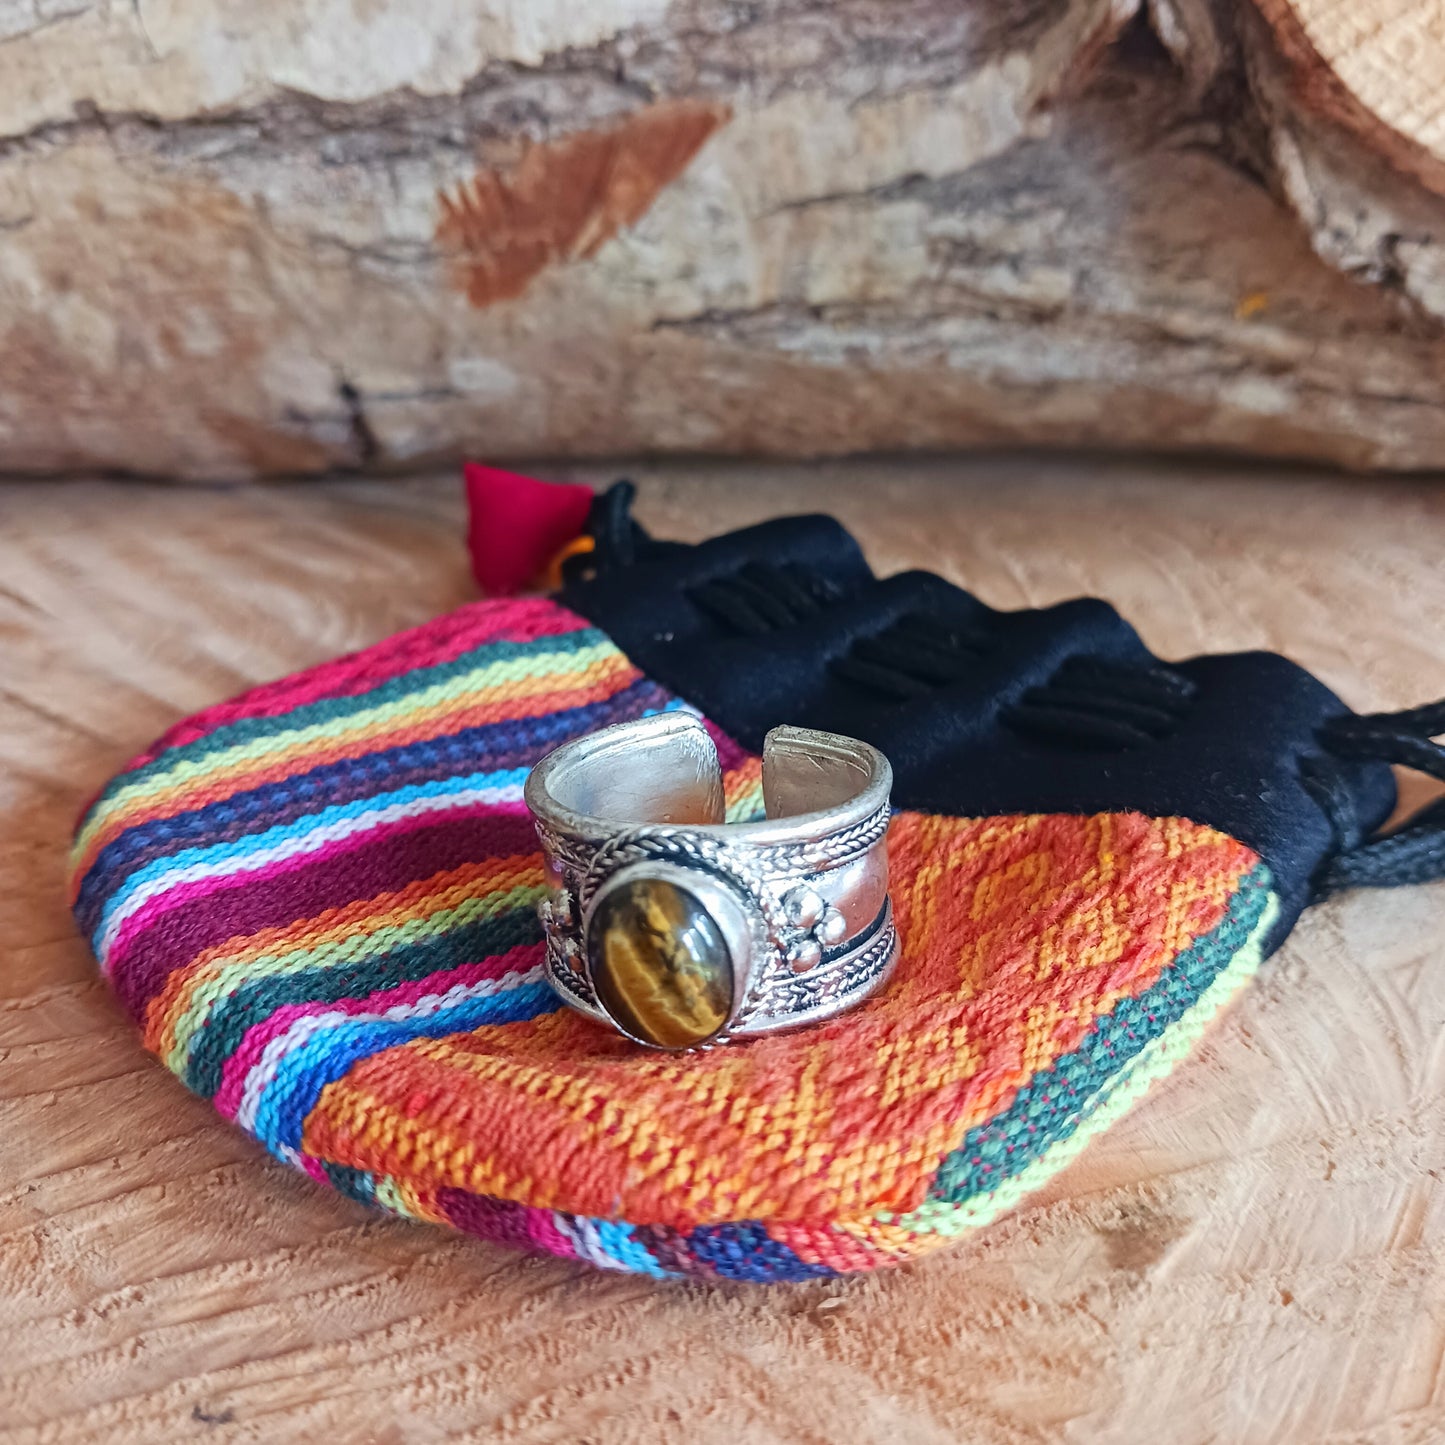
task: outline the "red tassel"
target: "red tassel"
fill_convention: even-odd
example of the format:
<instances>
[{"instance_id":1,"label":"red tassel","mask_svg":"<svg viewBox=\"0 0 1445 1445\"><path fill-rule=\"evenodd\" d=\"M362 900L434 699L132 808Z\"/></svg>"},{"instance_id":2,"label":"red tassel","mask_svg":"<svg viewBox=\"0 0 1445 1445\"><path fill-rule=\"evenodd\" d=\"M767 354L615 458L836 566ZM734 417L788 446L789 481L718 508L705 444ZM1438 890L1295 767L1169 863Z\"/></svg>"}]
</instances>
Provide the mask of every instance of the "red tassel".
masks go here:
<instances>
[{"instance_id":1,"label":"red tassel","mask_svg":"<svg viewBox=\"0 0 1445 1445\"><path fill-rule=\"evenodd\" d=\"M593 490L583 485L549 483L530 477L470 462L463 465L469 515L468 542L474 576L485 594L509 596L543 580L550 564L584 532L593 498Z\"/></svg>"}]
</instances>

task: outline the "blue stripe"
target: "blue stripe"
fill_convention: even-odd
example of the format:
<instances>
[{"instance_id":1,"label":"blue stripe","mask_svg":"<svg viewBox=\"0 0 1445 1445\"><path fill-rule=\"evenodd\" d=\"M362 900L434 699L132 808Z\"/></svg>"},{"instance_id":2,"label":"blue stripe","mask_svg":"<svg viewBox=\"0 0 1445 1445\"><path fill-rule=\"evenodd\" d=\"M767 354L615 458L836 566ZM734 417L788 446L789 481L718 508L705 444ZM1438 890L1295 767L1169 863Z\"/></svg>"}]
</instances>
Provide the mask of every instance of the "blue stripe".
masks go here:
<instances>
[{"instance_id":1,"label":"blue stripe","mask_svg":"<svg viewBox=\"0 0 1445 1445\"><path fill-rule=\"evenodd\" d=\"M533 983L487 997L472 999L428 1017L391 1021L346 1022L316 1034L286 1058L280 1071L264 1092L253 1128L254 1135L278 1157L284 1149L300 1150L305 1121L326 1086L342 1078L358 1061L418 1038L438 1038L479 1027L528 1020L561 1007L555 995L545 983Z\"/></svg>"},{"instance_id":2,"label":"blue stripe","mask_svg":"<svg viewBox=\"0 0 1445 1445\"><path fill-rule=\"evenodd\" d=\"M569 655L610 641L605 633L594 627L526 642L507 641L484 644L451 661L402 673L361 694L321 699L278 715L245 719L221 727L199 739L168 749L150 762L118 776L110 782L95 803L104 802L119 788L169 773L177 764L194 761L226 748L288 733L319 723L334 722L349 715L398 701L426 688L460 678L483 667L519 659Z\"/></svg>"},{"instance_id":3,"label":"blue stripe","mask_svg":"<svg viewBox=\"0 0 1445 1445\"><path fill-rule=\"evenodd\" d=\"M205 847L190 848L151 861L125 879L105 902L91 940L94 951L99 955L101 937L115 914L147 884L190 866L232 859L240 860L295 838L299 838L342 821L384 807L485 788L521 787L529 770L520 768L497 772L475 773L415 785L334 806L232 841Z\"/></svg>"},{"instance_id":4,"label":"blue stripe","mask_svg":"<svg viewBox=\"0 0 1445 1445\"><path fill-rule=\"evenodd\" d=\"M589 1218L586 1222L595 1232L598 1244L608 1257L626 1270L642 1273L661 1279L677 1277L675 1273L664 1268L648 1250L636 1239L636 1226L608 1220Z\"/></svg>"},{"instance_id":5,"label":"blue stripe","mask_svg":"<svg viewBox=\"0 0 1445 1445\"><path fill-rule=\"evenodd\" d=\"M835 1276L836 1272L831 1267L802 1260L793 1250L770 1236L761 1222L749 1221L740 1223L698 1227L685 1238L694 1259L722 1278L758 1282L783 1282Z\"/></svg>"},{"instance_id":6,"label":"blue stripe","mask_svg":"<svg viewBox=\"0 0 1445 1445\"><path fill-rule=\"evenodd\" d=\"M182 1076L187 1086L204 1097L213 1097L222 1084L225 1066L251 1029L266 1022L278 1009L288 1005L309 1006L313 1011L351 999L364 999L377 992L449 972L465 964L503 954L513 948L542 942L541 924L534 906L524 902L494 914L482 916L422 939L379 946L371 937L360 937L346 959L310 960L301 968L279 974L254 974L242 980L212 1004L188 1045ZM438 992L448 986L439 978Z\"/></svg>"}]
</instances>

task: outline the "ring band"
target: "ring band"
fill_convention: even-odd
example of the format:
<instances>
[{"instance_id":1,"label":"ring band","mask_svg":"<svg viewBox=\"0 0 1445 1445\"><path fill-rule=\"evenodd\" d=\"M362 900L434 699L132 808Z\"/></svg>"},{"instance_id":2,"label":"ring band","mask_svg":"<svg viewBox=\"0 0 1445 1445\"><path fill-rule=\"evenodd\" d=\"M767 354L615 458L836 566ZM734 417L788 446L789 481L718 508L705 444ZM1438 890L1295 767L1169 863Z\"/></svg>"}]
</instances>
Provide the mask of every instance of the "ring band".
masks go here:
<instances>
[{"instance_id":1,"label":"ring band","mask_svg":"<svg viewBox=\"0 0 1445 1445\"><path fill-rule=\"evenodd\" d=\"M667 712L609 727L563 745L537 763L524 792L543 847L551 892L540 908L547 943L545 974L564 1003L645 1045L675 1051L822 1021L857 1005L885 981L898 952L888 893L886 840L892 771L881 751L855 739L801 728L775 727L763 744L764 820L727 824L718 751L701 720L686 712Z\"/></svg>"}]
</instances>

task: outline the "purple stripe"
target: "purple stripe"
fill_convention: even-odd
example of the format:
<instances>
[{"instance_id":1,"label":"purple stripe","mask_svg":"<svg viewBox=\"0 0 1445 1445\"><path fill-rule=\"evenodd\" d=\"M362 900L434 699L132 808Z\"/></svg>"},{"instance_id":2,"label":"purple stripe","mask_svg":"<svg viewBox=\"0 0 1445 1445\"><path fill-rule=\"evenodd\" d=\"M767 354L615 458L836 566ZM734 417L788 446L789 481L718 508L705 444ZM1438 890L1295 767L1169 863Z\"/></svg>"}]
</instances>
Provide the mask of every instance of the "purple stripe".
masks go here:
<instances>
[{"instance_id":1,"label":"purple stripe","mask_svg":"<svg viewBox=\"0 0 1445 1445\"><path fill-rule=\"evenodd\" d=\"M323 912L392 891L473 862L538 853L538 843L530 817L498 814L488 819L456 819L441 823L422 823L405 834L390 836L380 844L364 835L354 847L283 876L259 879L250 874L224 890L187 903L160 915L154 922L130 935L109 961L112 982L125 1009L141 1023L150 999L162 990L169 975L207 949L269 929L317 919Z\"/></svg>"},{"instance_id":2,"label":"purple stripe","mask_svg":"<svg viewBox=\"0 0 1445 1445\"><path fill-rule=\"evenodd\" d=\"M540 1248L564 1258L577 1258L576 1250L571 1240L557 1228L548 1211L471 1193L452 1187L443 1187L437 1191L436 1199L439 1209L456 1228L480 1238L524 1250Z\"/></svg>"},{"instance_id":3,"label":"purple stripe","mask_svg":"<svg viewBox=\"0 0 1445 1445\"><path fill-rule=\"evenodd\" d=\"M110 946L103 951L106 962L125 953L131 936L149 927L164 914L175 911L188 904L240 886L249 879L259 882L278 878L344 853L354 853L365 839L380 849L391 839L407 834L441 815L442 810L430 810L325 840L320 845L259 864L243 856L232 860L231 871L169 884L146 900L117 927ZM448 808L445 815L453 819L471 818L484 824L495 817L527 815L519 805L499 808L494 804L474 803L469 806Z\"/></svg>"}]
</instances>

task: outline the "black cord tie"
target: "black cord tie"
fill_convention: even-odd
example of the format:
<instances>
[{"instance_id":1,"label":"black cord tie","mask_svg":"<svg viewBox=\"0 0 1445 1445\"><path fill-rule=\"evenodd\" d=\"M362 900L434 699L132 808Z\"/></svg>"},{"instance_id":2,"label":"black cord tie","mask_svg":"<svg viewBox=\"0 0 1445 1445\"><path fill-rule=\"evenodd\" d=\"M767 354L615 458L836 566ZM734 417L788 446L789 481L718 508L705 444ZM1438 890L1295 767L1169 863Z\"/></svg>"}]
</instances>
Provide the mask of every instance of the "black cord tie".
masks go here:
<instances>
[{"instance_id":1,"label":"black cord tie","mask_svg":"<svg viewBox=\"0 0 1445 1445\"><path fill-rule=\"evenodd\" d=\"M1316 766L1305 773L1305 784L1325 810L1341 841L1341 851L1327 860L1314 879L1316 901L1351 887L1391 887L1445 879L1445 797L1425 807L1397 831L1361 841L1338 805L1342 789L1330 785L1326 771ZM1445 782L1445 746L1432 740L1445 732L1445 704L1444 700L1392 714L1345 715L1328 720L1319 731L1320 744L1336 757L1392 763Z\"/></svg>"},{"instance_id":2,"label":"black cord tie","mask_svg":"<svg viewBox=\"0 0 1445 1445\"><path fill-rule=\"evenodd\" d=\"M636 493L635 483L626 479L620 479L592 500L585 531L595 540L593 550L567 557L562 567L563 581L570 584L591 575L601 574L634 563L640 545L647 540L646 534L630 513Z\"/></svg>"}]
</instances>

